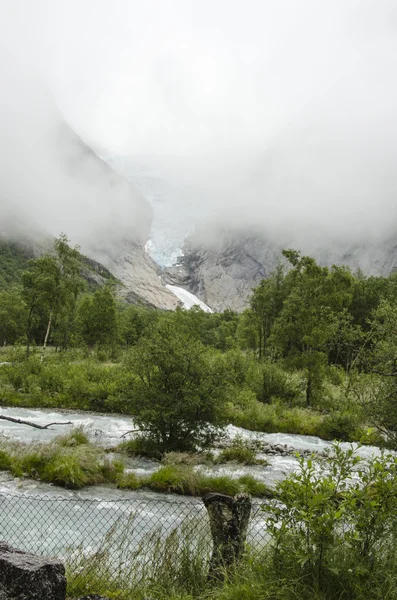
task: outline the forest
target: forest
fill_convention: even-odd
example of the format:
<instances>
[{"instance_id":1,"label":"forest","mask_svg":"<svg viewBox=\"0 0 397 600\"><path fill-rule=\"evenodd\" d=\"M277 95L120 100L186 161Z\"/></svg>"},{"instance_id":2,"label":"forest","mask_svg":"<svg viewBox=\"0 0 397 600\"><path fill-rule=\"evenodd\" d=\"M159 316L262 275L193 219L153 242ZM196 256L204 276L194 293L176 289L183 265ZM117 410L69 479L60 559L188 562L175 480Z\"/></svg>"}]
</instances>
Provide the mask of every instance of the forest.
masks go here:
<instances>
[{"instance_id":1,"label":"forest","mask_svg":"<svg viewBox=\"0 0 397 600\"><path fill-rule=\"evenodd\" d=\"M123 462L106 457L106 450L93 446L82 430L32 446L0 439L0 470L74 489L101 483L115 484L119 488L200 496L213 491L233 495L241 491L266 500L269 531L274 542L255 557L248 552L241 565L223 575L219 586L207 582L198 547L185 563L168 565L149 590L161 599L211 598L233 600L238 598L280 600L311 596L316 599L351 598L397 598L397 579L395 513L397 506L397 458L389 452L397 449L397 277L368 276L341 266L326 267L292 249L283 251L274 272L254 289L245 312L206 313L199 308L166 312L122 302L117 281L110 276L102 286L87 282L83 257L62 234L49 251L37 257L21 256L17 247L2 247L0 279L0 407L17 407L69 409L129 415L136 435L121 442L118 452L160 460L160 469L145 479L125 470ZM319 458L299 456L297 472L272 488L248 475L236 479L195 471L195 465L234 461L248 465L258 464L255 449L240 439L214 455L212 451L228 423L253 431L293 433L380 447L382 452L367 462L355 454L356 445L346 452L337 444L318 470Z\"/></svg>"},{"instance_id":2,"label":"forest","mask_svg":"<svg viewBox=\"0 0 397 600\"><path fill-rule=\"evenodd\" d=\"M24 270L17 253L10 268L10 249L1 253L0 330L1 359L5 364L0 371L1 401L4 405L71 408L131 414L159 447L169 450L189 450L201 445L227 422L256 431L301 433L339 440L383 444L393 449L397 443L397 417L394 409L397 398L397 349L395 335L397 324L397 277L367 277L341 266L325 267L293 250L285 250L273 274L254 289L246 310L241 315L228 310L213 315L198 308L166 312L124 303L118 299L116 279L108 279L106 286L94 288L84 279L81 255L62 234L49 252L25 262Z\"/></svg>"}]
</instances>

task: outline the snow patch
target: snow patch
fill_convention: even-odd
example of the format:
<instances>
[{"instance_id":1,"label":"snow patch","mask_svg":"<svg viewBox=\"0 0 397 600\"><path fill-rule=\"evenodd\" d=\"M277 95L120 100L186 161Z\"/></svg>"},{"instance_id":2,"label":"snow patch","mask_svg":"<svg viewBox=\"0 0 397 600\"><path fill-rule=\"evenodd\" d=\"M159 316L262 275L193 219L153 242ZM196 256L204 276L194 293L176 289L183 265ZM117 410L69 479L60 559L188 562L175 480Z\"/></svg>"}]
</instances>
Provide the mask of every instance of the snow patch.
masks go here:
<instances>
[{"instance_id":1,"label":"snow patch","mask_svg":"<svg viewBox=\"0 0 397 600\"><path fill-rule=\"evenodd\" d=\"M180 287L167 284L165 287L171 291L183 304L184 308L190 309L194 306L198 306L206 312L211 313L214 311L196 296L195 295Z\"/></svg>"}]
</instances>

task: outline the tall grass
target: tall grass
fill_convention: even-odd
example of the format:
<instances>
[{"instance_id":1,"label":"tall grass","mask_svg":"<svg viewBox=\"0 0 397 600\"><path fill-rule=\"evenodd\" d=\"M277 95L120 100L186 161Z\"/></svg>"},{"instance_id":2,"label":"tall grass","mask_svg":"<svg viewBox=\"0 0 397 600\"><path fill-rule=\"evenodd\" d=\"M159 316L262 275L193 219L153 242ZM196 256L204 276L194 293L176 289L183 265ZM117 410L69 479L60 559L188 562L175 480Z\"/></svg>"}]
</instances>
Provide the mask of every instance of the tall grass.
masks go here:
<instances>
[{"instance_id":1,"label":"tall grass","mask_svg":"<svg viewBox=\"0 0 397 600\"><path fill-rule=\"evenodd\" d=\"M69 593L72 597L89 591L126 599L150 597L165 600L178 598L208 600L357 600L397 600L397 526L395 520L397 505L397 458L385 455L366 461L360 460L352 450L345 452L336 446L328 461L329 471L323 473L314 462L301 459L299 472L278 485L279 501L267 503L267 530L271 537L266 547L258 552L248 549L240 564L226 573L224 582L213 585L207 579L210 548L208 537L208 522L201 518L198 523L176 527L167 538L158 531L148 536L132 551L128 545L128 534L124 528L122 535L113 530L100 550L88 556L82 551L73 555L73 560L68 563Z\"/></svg>"},{"instance_id":2,"label":"tall grass","mask_svg":"<svg viewBox=\"0 0 397 600\"><path fill-rule=\"evenodd\" d=\"M89 443L85 433L79 428L67 435L58 437L49 443L31 443L11 442L6 438L0 440L0 469L10 471L16 477L28 477L51 483L71 489L77 489L102 483L115 482L125 469L120 461L110 460L103 450Z\"/></svg>"},{"instance_id":3,"label":"tall grass","mask_svg":"<svg viewBox=\"0 0 397 600\"><path fill-rule=\"evenodd\" d=\"M100 594L110 598L133 600L151 597L160 599L198 596L206 587L206 577L211 550L211 539L208 525L203 527L203 521L196 516L186 517L180 525L165 533L160 527L144 535L138 543L133 543L138 516L133 513L127 520L120 520L110 529L94 552L87 553L84 548L70 549L66 560L67 590L68 597L77 597L91 593Z\"/></svg>"}]
</instances>

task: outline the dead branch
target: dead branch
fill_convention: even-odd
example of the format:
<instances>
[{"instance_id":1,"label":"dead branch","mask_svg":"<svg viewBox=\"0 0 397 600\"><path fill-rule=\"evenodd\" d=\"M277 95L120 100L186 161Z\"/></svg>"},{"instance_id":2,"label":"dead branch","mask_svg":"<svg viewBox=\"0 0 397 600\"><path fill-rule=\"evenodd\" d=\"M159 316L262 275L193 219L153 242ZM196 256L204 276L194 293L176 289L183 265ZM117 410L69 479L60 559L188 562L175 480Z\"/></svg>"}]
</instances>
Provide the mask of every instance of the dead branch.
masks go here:
<instances>
[{"instance_id":1,"label":"dead branch","mask_svg":"<svg viewBox=\"0 0 397 600\"><path fill-rule=\"evenodd\" d=\"M121 435L121 439L122 438L131 433L133 433L141 431L145 431L146 430L137 429L133 429L135 430L130 430Z\"/></svg>"},{"instance_id":2,"label":"dead branch","mask_svg":"<svg viewBox=\"0 0 397 600\"><path fill-rule=\"evenodd\" d=\"M3 420L9 421L14 423L27 425L38 429L44 430L49 428L50 426L55 425L70 425L74 424L71 421L67 422L55 422L44 425L40 425L32 422L3 415L0 415L0 419Z\"/></svg>"}]
</instances>

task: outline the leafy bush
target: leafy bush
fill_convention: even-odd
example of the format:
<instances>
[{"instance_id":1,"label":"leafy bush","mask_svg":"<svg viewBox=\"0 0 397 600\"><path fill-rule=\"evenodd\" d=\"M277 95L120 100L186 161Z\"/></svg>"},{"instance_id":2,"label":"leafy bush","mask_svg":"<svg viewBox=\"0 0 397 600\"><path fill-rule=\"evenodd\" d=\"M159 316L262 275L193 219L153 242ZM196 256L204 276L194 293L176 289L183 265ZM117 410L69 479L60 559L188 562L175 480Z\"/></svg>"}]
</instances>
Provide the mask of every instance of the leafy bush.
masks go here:
<instances>
[{"instance_id":1,"label":"leafy bush","mask_svg":"<svg viewBox=\"0 0 397 600\"><path fill-rule=\"evenodd\" d=\"M397 457L384 454L365 462L356 455L353 449L344 452L338 445L334 445L332 453L325 464L326 472L312 460L300 459L298 472L276 486L281 502L271 503L265 509L271 513L267 523L274 540L273 567L281 571L287 572L296 580L304 581L307 587L319 590L327 597L337 598L341 597L354 598L360 595L360 589L370 589L369 584L379 570L384 571L391 558L396 574L395 543L397 528L395 513L397 506Z\"/></svg>"},{"instance_id":2,"label":"leafy bush","mask_svg":"<svg viewBox=\"0 0 397 600\"><path fill-rule=\"evenodd\" d=\"M350 412L335 412L330 415L327 415L323 420L320 433L325 439L347 441L353 441L359 424L358 422L357 415Z\"/></svg>"},{"instance_id":3,"label":"leafy bush","mask_svg":"<svg viewBox=\"0 0 397 600\"><path fill-rule=\"evenodd\" d=\"M269 403L275 399L279 399L289 404L293 404L303 398L304 383L298 373L291 373L285 370L278 364L267 362L269 363L259 363L254 372L250 384L251 389L255 392L258 401L265 403Z\"/></svg>"}]
</instances>

